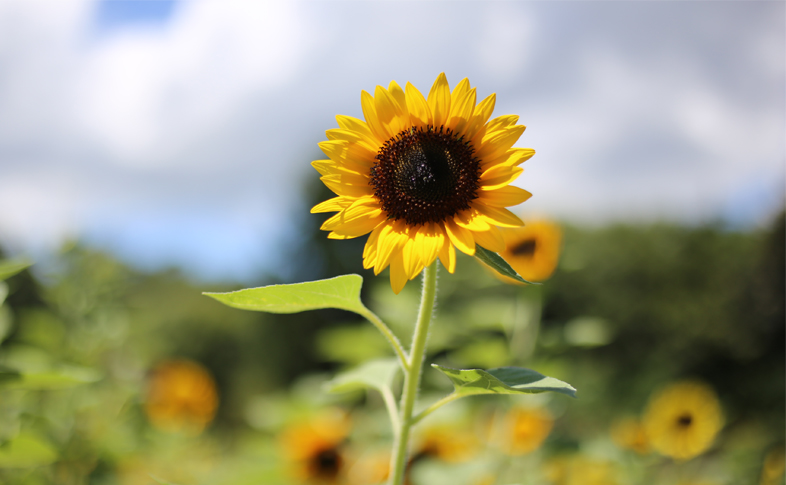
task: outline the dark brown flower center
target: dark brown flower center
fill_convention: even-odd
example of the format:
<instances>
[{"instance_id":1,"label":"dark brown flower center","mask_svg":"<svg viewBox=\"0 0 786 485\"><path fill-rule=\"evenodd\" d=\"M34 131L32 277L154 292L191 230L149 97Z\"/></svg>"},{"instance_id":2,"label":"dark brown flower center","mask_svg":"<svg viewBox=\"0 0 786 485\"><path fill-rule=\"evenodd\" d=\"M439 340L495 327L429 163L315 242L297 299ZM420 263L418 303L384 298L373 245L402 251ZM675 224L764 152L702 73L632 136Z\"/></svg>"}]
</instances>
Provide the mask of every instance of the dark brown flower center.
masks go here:
<instances>
[{"instance_id":1,"label":"dark brown flower center","mask_svg":"<svg viewBox=\"0 0 786 485\"><path fill-rule=\"evenodd\" d=\"M536 249L537 245L535 239L528 239L530 240L525 240L514 246L510 251L513 255L520 256L532 256Z\"/></svg>"},{"instance_id":2,"label":"dark brown flower center","mask_svg":"<svg viewBox=\"0 0 786 485\"><path fill-rule=\"evenodd\" d=\"M480 169L479 160L473 156L475 148L449 129L428 127L422 128L412 128L403 131L386 142L380 149L376 157L376 162L371 171L370 185L374 187L376 196L390 220L404 219L409 226L445 220L470 207L470 202L476 198L479 185Z\"/></svg>"},{"instance_id":3,"label":"dark brown flower center","mask_svg":"<svg viewBox=\"0 0 786 485\"><path fill-rule=\"evenodd\" d=\"M329 448L321 451L313 456L309 462L310 476L328 479L332 479L338 476L343 463L343 460L337 449L333 448Z\"/></svg>"},{"instance_id":4,"label":"dark brown flower center","mask_svg":"<svg viewBox=\"0 0 786 485\"><path fill-rule=\"evenodd\" d=\"M680 427L687 427L691 425L693 419L691 415L687 413L685 413L678 417L677 422Z\"/></svg>"}]
</instances>

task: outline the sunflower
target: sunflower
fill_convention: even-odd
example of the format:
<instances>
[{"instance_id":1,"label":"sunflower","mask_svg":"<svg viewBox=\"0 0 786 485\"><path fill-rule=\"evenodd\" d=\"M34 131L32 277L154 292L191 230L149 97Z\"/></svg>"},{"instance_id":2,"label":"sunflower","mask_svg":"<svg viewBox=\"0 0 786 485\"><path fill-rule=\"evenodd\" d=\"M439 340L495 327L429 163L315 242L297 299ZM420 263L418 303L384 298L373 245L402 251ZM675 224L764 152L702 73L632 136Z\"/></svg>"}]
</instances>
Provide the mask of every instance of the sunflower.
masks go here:
<instances>
[{"instance_id":1,"label":"sunflower","mask_svg":"<svg viewBox=\"0 0 786 485\"><path fill-rule=\"evenodd\" d=\"M529 192L510 185L523 170L519 165L534 155L534 149L512 147L525 130L515 115L501 116L489 121L496 99L494 93L476 105L476 91L465 78L451 91L443 72L437 78L426 99L410 82L403 89L393 80L387 88L377 86L373 96L363 90L361 100L365 121L346 116L336 116L339 128L326 131L328 140L319 144L329 159L311 163L322 176L320 180L338 196L312 207L311 213L338 212L321 225L331 239L348 239L369 234L363 254L363 265L377 274L389 266L392 289L398 294L406 283L439 258L450 273L454 272L456 261L455 248L472 256L477 244L496 252L505 250L505 243L499 227L517 227L524 223L505 207L521 204L531 196Z\"/></svg>"},{"instance_id":2,"label":"sunflower","mask_svg":"<svg viewBox=\"0 0 786 485\"><path fill-rule=\"evenodd\" d=\"M686 381L674 384L660 391L651 398L644 416L644 426L652 446L659 453L681 460L690 459L706 451L723 425L722 411L716 394L710 387L702 383Z\"/></svg>"},{"instance_id":3,"label":"sunflower","mask_svg":"<svg viewBox=\"0 0 786 485\"><path fill-rule=\"evenodd\" d=\"M495 446L508 455L514 456L528 454L538 449L549 435L553 427L554 421L550 413L545 409L538 407L527 408L523 407L514 407L505 414L501 421L490 430L490 440Z\"/></svg>"},{"instance_id":4,"label":"sunflower","mask_svg":"<svg viewBox=\"0 0 786 485\"><path fill-rule=\"evenodd\" d=\"M542 281L548 279L556 268L559 260L562 236L559 226L546 220L531 221L522 227L501 229L505 244L505 249L499 253L521 277L529 281ZM516 284L522 284L517 281L500 275L503 281Z\"/></svg>"},{"instance_id":5,"label":"sunflower","mask_svg":"<svg viewBox=\"0 0 786 485\"><path fill-rule=\"evenodd\" d=\"M280 437L280 443L284 454L290 463L293 474L300 482L324 485L342 483L346 467L346 459L343 445L347 438L350 428L350 422L346 415L338 410L329 410L314 418L296 423L284 430Z\"/></svg>"},{"instance_id":6,"label":"sunflower","mask_svg":"<svg viewBox=\"0 0 786 485\"><path fill-rule=\"evenodd\" d=\"M149 382L145 410L150 421L157 428L172 431L200 432L214 418L218 404L218 399L215 383L209 372L201 365L193 361L182 359L175 359L162 362L153 369Z\"/></svg>"},{"instance_id":7,"label":"sunflower","mask_svg":"<svg viewBox=\"0 0 786 485\"><path fill-rule=\"evenodd\" d=\"M629 417L621 419L614 424L611 429L611 435L612 439L620 448L632 450L639 454L643 455L649 453L650 449L650 444L644 427L638 419Z\"/></svg>"}]
</instances>

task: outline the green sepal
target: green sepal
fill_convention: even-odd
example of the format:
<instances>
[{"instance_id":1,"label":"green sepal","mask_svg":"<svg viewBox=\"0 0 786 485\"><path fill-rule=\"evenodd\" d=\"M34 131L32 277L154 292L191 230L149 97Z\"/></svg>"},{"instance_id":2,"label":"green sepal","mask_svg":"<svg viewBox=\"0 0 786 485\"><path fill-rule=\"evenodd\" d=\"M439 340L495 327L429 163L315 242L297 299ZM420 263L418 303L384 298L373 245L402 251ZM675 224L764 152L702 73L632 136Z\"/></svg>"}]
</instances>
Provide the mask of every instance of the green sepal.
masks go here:
<instances>
[{"instance_id":1,"label":"green sepal","mask_svg":"<svg viewBox=\"0 0 786 485\"><path fill-rule=\"evenodd\" d=\"M484 248L476 243L475 250L475 257L479 260L484 263L492 269L505 276L526 284L538 285L541 283L532 282L524 279L500 256L496 253Z\"/></svg>"},{"instance_id":2,"label":"green sepal","mask_svg":"<svg viewBox=\"0 0 786 485\"><path fill-rule=\"evenodd\" d=\"M454 369L432 364L434 368L446 375L453 382L455 393L464 396L482 394L529 394L546 392L550 391L564 394L576 398L576 389L569 384L554 378L545 376L533 370L516 367L502 367L488 370L476 369Z\"/></svg>"},{"instance_id":3,"label":"green sepal","mask_svg":"<svg viewBox=\"0 0 786 485\"><path fill-rule=\"evenodd\" d=\"M19 259L17 260L4 260L0 261L0 281L4 280L22 271L32 265L32 261L24 259Z\"/></svg>"},{"instance_id":4,"label":"green sepal","mask_svg":"<svg viewBox=\"0 0 786 485\"><path fill-rule=\"evenodd\" d=\"M341 309L358 313L366 310L360 299L360 291L363 281L362 277L356 274L350 274L322 280L293 284L275 285L246 289L224 293L215 293L207 292L203 294L231 307L247 310L286 314L295 313L311 310L330 308Z\"/></svg>"},{"instance_id":5,"label":"green sepal","mask_svg":"<svg viewBox=\"0 0 786 485\"><path fill-rule=\"evenodd\" d=\"M395 358L391 359L380 359L367 362L359 366L339 374L329 381L325 383L325 389L327 392L336 393L348 392L360 389L371 388L378 390L382 392L386 389L390 389L396 375L400 368L399 361Z\"/></svg>"}]
</instances>

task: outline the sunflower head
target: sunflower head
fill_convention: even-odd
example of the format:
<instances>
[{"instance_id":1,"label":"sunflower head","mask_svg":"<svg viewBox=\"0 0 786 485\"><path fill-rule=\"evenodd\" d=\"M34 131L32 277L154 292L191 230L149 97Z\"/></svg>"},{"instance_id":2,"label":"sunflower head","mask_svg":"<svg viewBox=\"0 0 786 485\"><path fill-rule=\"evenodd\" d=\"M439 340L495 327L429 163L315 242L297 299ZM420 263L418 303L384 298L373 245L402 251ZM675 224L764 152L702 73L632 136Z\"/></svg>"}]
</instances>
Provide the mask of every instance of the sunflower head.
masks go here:
<instances>
[{"instance_id":1,"label":"sunflower head","mask_svg":"<svg viewBox=\"0 0 786 485\"><path fill-rule=\"evenodd\" d=\"M398 294L405 284L438 258L451 274L456 268L455 248L473 256L476 244L496 252L505 250L505 243L500 227L522 226L521 220L505 208L525 202L532 194L511 184L523 170L518 166L534 154L534 149L512 148L525 129L512 114L489 120L495 104L494 93L477 104L476 91L465 78L451 91L445 76L441 73L425 98L410 82L403 89L393 80L387 89L378 85L373 96L363 90L361 102L365 120L344 116L337 116L339 128L326 131L328 140L319 145L328 158L311 163L322 176L321 180L338 196L313 207L312 213L337 212L321 226L334 239L347 239L369 234L363 256L364 266L377 274L389 266L392 289Z\"/></svg>"},{"instance_id":2,"label":"sunflower head","mask_svg":"<svg viewBox=\"0 0 786 485\"><path fill-rule=\"evenodd\" d=\"M492 444L508 455L515 456L527 454L532 452L539 448L551 432L554 422L552 416L546 409L538 407L514 407L506 413L502 419L490 424L489 439Z\"/></svg>"},{"instance_id":3,"label":"sunflower head","mask_svg":"<svg viewBox=\"0 0 786 485\"><path fill-rule=\"evenodd\" d=\"M210 374L202 365L189 360L180 359L163 361L153 369L148 385L147 398L145 404L145 411L152 424L157 428L172 431L200 432L214 418L218 404L218 398L214 381Z\"/></svg>"},{"instance_id":4,"label":"sunflower head","mask_svg":"<svg viewBox=\"0 0 786 485\"><path fill-rule=\"evenodd\" d=\"M326 412L312 419L296 423L284 430L280 437L280 442L282 451L289 463L294 476L302 483L325 484L339 483L344 475L346 467L346 461L343 445L349 433L350 425L348 418L343 412L336 410L333 412Z\"/></svg>"},{"instance_id":5,"label":"sunflower head","mask_svg":"<svg viewBox=\"0 0 786 485\"><path fill-rule=\"evenodd\" d=\"M505 244L505 248L500 254L522 278L534 282L546 280L552 275L558 264L561 250L562 234L559 225L546 220L533 220L522 227L512 228L504 228L502 232ZM522 283L494 272L498 277L507 283L518 284Z\"/></svg>"},{"instance_id":6,"label":"sunflower head","mask_svg":"<svg viewBox=\"0 0 786 485\"><path fill-rule=\"evenodd\" d=\"M643 419L646 432L653 448L660 453L678 460L686 460L699 455L708 449L724 424L720 404L714 391L708 385L698 382L687 381L673 384L656 393L650 400Z\"/></svg>"}]
</instances>

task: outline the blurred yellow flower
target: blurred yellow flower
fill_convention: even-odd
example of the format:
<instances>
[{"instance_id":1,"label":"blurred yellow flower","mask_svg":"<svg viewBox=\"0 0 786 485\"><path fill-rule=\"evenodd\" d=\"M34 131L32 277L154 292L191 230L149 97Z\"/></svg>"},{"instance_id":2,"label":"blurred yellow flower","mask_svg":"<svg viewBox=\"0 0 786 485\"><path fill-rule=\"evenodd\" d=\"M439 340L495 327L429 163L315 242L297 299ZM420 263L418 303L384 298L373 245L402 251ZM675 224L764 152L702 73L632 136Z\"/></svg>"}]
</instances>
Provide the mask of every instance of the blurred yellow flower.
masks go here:
<instances>
[{"instance_id":1,"label":"blurred yellow flower","mask_svg":"<svg viewBox=\"0 0 786 485\"><path fill-rule=\"evenodd\" d=\"M532 194L511 184L524 170L518 166L535 154L533 149L512 147L526 128L517 124L518 116L508 115L489 120L495 105L494 93L476 105L476 91L465 78L451 91L444 73L437 77L426 98L409 82L403 90L394 80L387 87L377 86L373 96L363 90L361 100L365 121L347 116L337 116L339 128L326 131L328 139L319 146L330 159L313 161L312 166L322 175L321 180L338 196L312 207L311 213L338 212L322 225L332 239L348 239L370 234L363 255L363 266L378 273L390 265L390 280L394 292L399 293L406 283L439 258L450 273L454 272L456 261L455 248L472 256L477 244L498 253L506 247L499 227L516 227L522 225L521 220L505 208L525 202Z\"/></svg>"},{"instance_id":2,"label":"blurred yellow flower","mask_svg":"<svg viewBox=\"0 0 786 485\"><path fill-rule=\"evenodd\" d=\"M189 360L179 359L163 361L155 367L151 373L145 405L145 411L151 423L157 428L170 431L201 432L207 424L213 420L218 406L218 399L215 383L209 372L202 365Z\"/></svg>"},{"instance_id":3,"label":"blurred yellow flower","mask_svg":"<svg viewBox=\"0 0 786 485\"><path fill-rule=\"evenodd\" d=\"M701 454L709 448L723 425L723 417L719 401L715 393L710 387L703 383L686 381L673 384L665 388L651 397L643 419L645 428L653 448L661 454L680 460L686 460Z\"/></svg>"},{"instance_id":4,"label":"blurred yellow flower","mask_svg":"<svg viewBox=\"0 0 786 485\"><path fill-rule=\"evenodd\" d=\"M317 416L304 422L295 423L283 431L280 436L280 443L283 453L287 459L294 476L302 482L317 484L334 484L343 482L346 471L346 458L342 446L348 435L350 428L350 422L346 414L339 410L328 410Z\"/></svg>"},{"instance_id":5,"label":"blurred yellow flower","mask_svg":"<svg viewBox=\"0 0 786 485\"><path fill-rule=\"evenodd\" d=\"M493 444L506 454L513 455L521 455L529 453L539 448L551 432L554 422L552 416L544 408L532 408L516 407L507 412L501 421L492 426L490 439Z\"/></svg>"},{"instance_id":6,"label":"blurred yellow flower","mask_svg":"<svg viewBox=\"0 0 786 485\"><path fill-rule=\"evenodd\" d=\"M760 485L778 485L783 483L783 477L786 470L786 449L782 446L778 446L770 451L765 457L761 472Z\"/></svg>"},{"instance_id":7,"label":"blurred yellow flower","mask_svg":"<svg viewBox=\"0 0 786 485\"><path fill-rule=\"evenodd\" d=\"M559 226L551 222L542 220L528 222L523 227L511 228L503 228L502 232L505 243L505 249L499 253L523 279L534 282L546 280L552 275L557 266L561 250L562 234ZM501 279L506 282L516 284L522 284L514 280L500 275Z\"/></svg>"},{"instance_id":8,"label":"blurred yellow flower","mask_svg":"<svg viewBox=\"0 0 786 485\"><path fill-rule=\"evenodd\" d=\"M389 452L374 452L367 453L362 456L353 464L348 473L348 483L352 485L371 485L380 484L386 481L389 475L391 456Z\"/></svg>"},{"instance_id":9,"label":"blurred yellow flower","mask_svg":"<svg viewBox=\"0 0 786 485\"><path fill-rule=\"evenodd\" d=\"M579 456L562 456L550 460L544 464L543 471L546 478L552 485L616 485L618 482L616 478L616 471L612 463L600 460L595 460Z\"/></svg>"},{"instance_id":10,"label":"blurred yellow flower","mask_svg":"<svg viewBox=\"0 0 786 485\"><path fill-rule=\"evenodd\" d=\"M446 462L457 463L467 461L476 455L479 450L479 444L474 434L448 425L426 427L417 438L412 460L425 457L433 457Z\"/></svg>"},{"instance_id":11,"label":"blurred yellow flower","mask_svg":"<svg viewBox=\"0 0 786 485\"><path fill-rule=\"evenodd\" d=\"M632 450L639 454L646 454L650 452L651 448L646 432L643 425L638 419L632 418L625 418L615 422L611 429L611 435L612 439L620 448Z\"/></svg>"}]
</instances>

